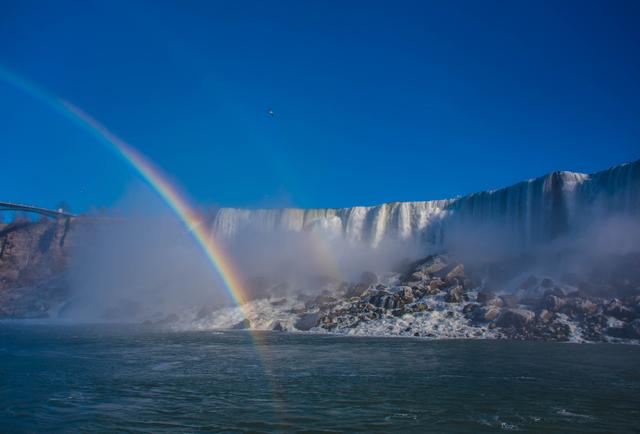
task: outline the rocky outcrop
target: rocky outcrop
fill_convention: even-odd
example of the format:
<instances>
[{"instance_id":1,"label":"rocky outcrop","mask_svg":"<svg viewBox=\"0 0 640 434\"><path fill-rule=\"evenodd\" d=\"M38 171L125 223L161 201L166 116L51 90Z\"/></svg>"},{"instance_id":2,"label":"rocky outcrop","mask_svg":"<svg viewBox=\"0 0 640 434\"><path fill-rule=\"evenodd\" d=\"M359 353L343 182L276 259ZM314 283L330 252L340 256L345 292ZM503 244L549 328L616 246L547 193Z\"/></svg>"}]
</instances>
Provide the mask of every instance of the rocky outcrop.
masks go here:
<instances>
[{"instance_id":1,"label":"rocky outcrop","mask_svg":"<svg viewBox=\"0 0 640 434\"><path fill-rule=\"evenodd\" d=\"M484 280L467 272L465 266L448 255L434 255L411 264L394 285L380 283L366 286L361 283L341 286L341 290L330 295L324 294L307 301L307 310L302 310L295 328L299 330L322 330L341 333L362 330L376 330L375 324L386 324L401 335L435 337L444 333L448 337L487 337L517 339L566 341L571 339L579 341L602 341L640 339L640 280L626 283L637 288L635 296L624 298L605 298L585 295L547 277L540 278L532 274L517 286L515 293L497 292L472 282ZM432 331L425 331L425 324L431 324Z\"/></svg>"},{"instance_id":2,"label":"rocky outcrop","mask_svg":"<svg viewBox=\"0 0 640 434\"><path fill-rule=\"evenodd\" d=\"M36 222L25 220L18 220L6 225L0 226L0 317L39 317L46 316L52 307L64 301L68 294L68 285L64 275L69 258L70 247L73 242L72 232L77 219L68 219L56 220L42 219Z\"/></svg>"}]
</instances>

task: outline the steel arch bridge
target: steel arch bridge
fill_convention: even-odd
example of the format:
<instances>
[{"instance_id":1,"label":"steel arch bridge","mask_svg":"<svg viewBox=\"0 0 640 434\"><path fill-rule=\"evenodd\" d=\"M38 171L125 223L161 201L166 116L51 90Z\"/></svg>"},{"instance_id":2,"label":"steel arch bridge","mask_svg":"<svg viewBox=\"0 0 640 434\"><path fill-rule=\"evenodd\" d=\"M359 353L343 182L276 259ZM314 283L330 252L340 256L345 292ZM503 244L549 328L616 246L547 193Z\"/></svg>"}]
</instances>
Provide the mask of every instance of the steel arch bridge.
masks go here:
<instances>
[{"instance_id":1,"label":"steel arch bridge","mask_svg":"<svg viewBox=\"0 0 640 434\"><path fill-rule=\"evenodd\" d=\"M75 215L71 213L65 211L61 209L55 210L33 206L21 204L6 202L0 202L0 211L18 211L34 213L42 215L53 218L61 219L75 217Z\"/></svg>"}]
</instances>

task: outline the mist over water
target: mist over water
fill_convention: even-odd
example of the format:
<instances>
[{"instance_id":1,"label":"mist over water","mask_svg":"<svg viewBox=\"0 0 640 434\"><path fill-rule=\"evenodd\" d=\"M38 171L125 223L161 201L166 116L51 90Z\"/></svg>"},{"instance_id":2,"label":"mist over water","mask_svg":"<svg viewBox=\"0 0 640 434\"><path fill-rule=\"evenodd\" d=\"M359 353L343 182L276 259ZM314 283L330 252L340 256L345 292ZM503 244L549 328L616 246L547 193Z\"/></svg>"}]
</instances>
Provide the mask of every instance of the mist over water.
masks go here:
<instances>
[{"instance_id":1,"label":"mist over water","mask_svg":"<svg viewBox=\"0 0 640 434\"><path fill-rule=\"evenodd\" d=\"M148 189L137 186L113 209L88 217L89 223L80 227L75 237L69 274L72 291L71 301L61 314L63 318L89 321L96 320L129 321L144 318L160 318L181 308L202 304L224 304L230 301L219 277L189 232L188 228Z\"/></svg>"},{"instance_id":2,"label":"mist over water","mask_svg":"<svg viewBox=\"0 0 640 434\"><path fill-rule=\"evenodd\" d=\"M400 266L430 254L446 252L461 261L470 269L480 270L482 280L491 266L503 274L496 282L508 290L508 281L521 273L532 273L559 278L577 274L582 280L593 278L594 272L611 273L616 261L640 251L640 161L590 175L559 172L502 189L444 201L384 204L379 206L338 209L217 209L206 214L202 224L210 228L211 236L233 260L249 299L319 293L326 282L357 282L364 270L379 274L401 270ZM232 301L214 265L209 262L186 227L161 200L146 188L134 187L115 208L97 216L76 234L70 273L73 297L62 313L62 317L81 320L136 321L142 319L160 319L182 309L200 306L224 307L230 305Z\"/></svg>"},{"instance_id":3,"label":"mist over water","mask_svg":"<svg viewBox=\"0 0 640 434\"><path fill-rule=\"evenodd\" d=\"M176 312L199 306L221 307L233 305L232 300L214 265L210 263L191 235L190 230L152 191L142 186L134 186L115 208L92 213L84 224L76 228L69 273L72 295L70 301L58 314L61 319L77 321L106 321L125 322L147 320L160 320ZM404 241L387 241L376 250L367 245L352 243L321 228L312 231L261 233L248 231L232 241L223 239L216 240L233 260L251 299L276 295L280 296L319 292L318 282L356 280L363 270L385 271L402 258L416 258L425 253L424 246ZM212 226L212 220L199 223Z\"/></svg>"}]
</instances>

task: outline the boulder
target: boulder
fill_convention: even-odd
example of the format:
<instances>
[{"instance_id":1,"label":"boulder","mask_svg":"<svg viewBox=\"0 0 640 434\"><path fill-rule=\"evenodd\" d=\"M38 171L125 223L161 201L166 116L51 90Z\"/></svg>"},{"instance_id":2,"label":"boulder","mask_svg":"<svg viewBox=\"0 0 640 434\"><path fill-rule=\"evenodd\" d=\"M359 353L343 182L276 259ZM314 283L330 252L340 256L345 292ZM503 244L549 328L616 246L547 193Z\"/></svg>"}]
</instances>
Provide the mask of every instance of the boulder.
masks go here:
<instances>
[{"instance_id":1,"label":"boulder","mask_svg":"<svg viewBox=\"0 0 640 434\"><path fill-rule=\"evenodd\" d=\"M420 268L421 271L426 274L434 274L444 269L447 265L444 260L439 256L432 257L427 258L426 262L423 262Z\"/></svg>"},{"instance_id":2,"label":"boulder","mask_svg":"<svg viewBox=\"0 0 640 434\"><path fill-rule=\"evenodd\" d=\"M459 303L463 301L464 301L465 296L463 287L459 285L458 285L449 289L447 293L444 298L445 301L451 303Z\"/></svg>"},{"instance_id":3,"label":"boulder","mask_svg":"<svg viewBox=\"0 0 640 434\"><path fill-rule=\"evenodd\" d=\"M329 304L334 303L338 300L336 298L330 295L326 295L322 294L324 295L319 295L314 301L315 304Z\"/></svg>"},{"instance_id":4,"label":"boulder","mask_svg":"<svg viewBox=\"0 0 640 434\"><path fill-rule=\"evenodd\" d=\"M410 275L410 280L413 281L419 282L428 278L428 277L424 272L420 271L416 271Z\"/></svg>"},{"instance_id":5,"label":"boulder","mask_svg":"<svg viewBox=\"0 0 640 434\"><path fill-rule=\"evenodd\" d=\"M535 317L534 312L528 310L522 309L517 309L512 308L501 311L502 312L496 321L496 325L503 328L513 327L519 329L525 328L532 323Z\"/></svg>"},{"instance_id":6,"label":"boulder","mask_svg":"<svg viewBox=\"0 0 640 434\"><path fill-rule=\"evenodd\" d=\"M408 298L413 297L413 291L411 287L407 286L394 286L396 287L392 287L390 291L395 294L403 298Z\"/></svg>"},{"instance_id":7,"label":"boulder","mask_svg":"<svg viewBox=\"0 0 640 434\"><path fill-rule=\"evenodd\" d=\"M501 309L497 307L492 306L488 307L480 307L473 310L472 320L480 322L489 322L494 320L500 315Z\"/></svg>"},{"instance_id":8,"label":"boulder","mask_svg":"<svg viewBox=\"0 0 640 434\"><path fill-rule=\"evenodd\" d=\"M607 329L607 332L610 336L625 339L640 339L640 319L636 319L630 323L626 324L622 327L612 327Z\"/></svg>"},{"instance_id":9,"label":"boulder","mask_svg":"<svg viewBox=\"0 0 640 434\"><path fill-rule=\"evenodd\" d=\"M464 277L464 266L461 264L457 264L447 273L445 277L445 281L450 282L455 278L459 278Z\"/></svg>"},{"instance_id":10,"label":"boulder","mask_svg":"<svg viewBox=\"0 0 640 434\"><path fill-rule=\"evenodd\" d=\"M544 309L538 313L538 318L543 322L548 322L552 319L553 315L553 313L546 309Z\"/></svg>"},{"instance_id":11,"label":"boulder","mask_svg":"<svg viewBox=\"0 0 640 434\"><path fill-rule=\"evenodd\" d=\"M614 299L607 303L604 310L606 315L612 316L617 319L624 321L632 321L636 316L636 312L632 309L624 305L622 301L618 299Z\"/></svg>"},{"instance_id":12,"label":"boulder","mask_svg":"<svg viewBox=\"0 0 640 434\"><path fill-rule=\"evenodd\" d=\"M430 281L428 286L427 291L430 295L435 295L439 293L441 288L443 288L446 284L441 279L437 278Z\"/></svg>"},{"instance_id":13,"label":"boulder","mask_svg":"<svg viewBox=\"0 0 640 434\"><path fill-rule=\"evenodd\" d=\"M468 303L463 307L462 312L467 318L475 318L475 311L481 308L479 304L475 303Z\"/></svg>"},{"instance_id":14,"label":"boulder","mask_svg":"<svg viewBox=\"0 0 640 434\"><path fill-rule=\"evenodd\" d=\"M295 329L302 331L307 331L316 326L320 323L321 315L320 311L315 313L309 313L301 315L297 322L295 324Z\"/></svg>"},{"instance_id":15,"label":"boulder","mask_svg":"<svg viewBox=\"0 0 640 434\"><path fill-rule=\"evenodd\" d=\"M347 298L360 297L368 290L371 285L363 283L359 283L354 285L349 286L345 294L346 299Z\"/></svg>"},{"instance_id":16,"label":"boulder","mask_svg":"<svg viewBox=\"0 0 640 434\"><path fill-rule=\"evenodd\" d=\"M493 307L485 308L484 315L483 317L484 321L492 321L496 319L500 314L502 310L498 307Z\"/></svg>"},{"instance_id":17,"label":"boulder","mask_svg":"<svg viewBox=\"0 0 640 434\"><path fill-rule=\"evenodd\" d=\"M485 304L488 306L493 306L499 308L501 308L505 306L505 304L502 298L500 297L495 297L495 298L488 300Z\"/></svg>"},{"instance_id":18,"label":"boulder","mask_svg":"<svg viewBox=\"0 0 640 434\"><path fill-rule=\"evenodd\" d=\"M567 299L566 303L562 309L562 312L572 317L579 317L590 316L595 315L598 311L598 305L587 299L577 298Z\"/></svg>"},{"instance_id":19,"label":"boulder","mask_svg":"<svg viewBox=\"0 0 640 434\"><path fill-rule=\"evenodd\" d=\"M272 329L274 331L284 331L284 328L280 322L276 322Z\"/></svg>"},{"instance_id":20,"label":"boulder","mask_svg":"<svg viewBox=\"0 0 640 434\"><path fill-rule=\"evenodd\" d=\"M244 319L233 326L232 329L235 330L249 329L251 328L251 324L250 320L245 318L246 319Z\"/></svg>"},{"instance_id":21,"label":"boulder","mask_svg":"<svg viewBox=\"0 0 640 434\"><path fill-rule=\"evenodd\" d=\"M551 294L547 294L543 299L543 307L548 310L552 312L558 312L567 304L567 300Z\"/></svg>"},{"instance_id":22,"label":"boulder","mask_svg":"<svg viewBox=\"0 0 640 434\"><path fill-rule=\"evenodd\" d=\"M414 304L413 311L418 312L428 311L433 310L432 307L426 304L422 303L419 303L415 305Z\"/></svg>"}]
</instances>

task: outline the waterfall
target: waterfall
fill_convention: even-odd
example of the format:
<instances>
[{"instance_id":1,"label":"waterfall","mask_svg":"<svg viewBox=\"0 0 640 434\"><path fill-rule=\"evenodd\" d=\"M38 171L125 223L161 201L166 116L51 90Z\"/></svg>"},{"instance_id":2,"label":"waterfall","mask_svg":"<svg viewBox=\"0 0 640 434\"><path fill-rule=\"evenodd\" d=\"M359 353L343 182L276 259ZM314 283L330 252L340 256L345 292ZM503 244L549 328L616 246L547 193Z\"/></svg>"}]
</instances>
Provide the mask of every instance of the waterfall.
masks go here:
<instances>
[{"instance_id":1,"label":"waterfall","mask_svg":"<svg viewBox=\"0 0 640 434\"><path fill-rule=\"evenodd\" d=\"M434 246L442 245L459 227L480 227L491 225L500 237L507 237L518 245L524 248L559 237L600 217L616 213L636 218L640 215L640 160L589 175L570 172L556 172L502 189L482 192L452 199L417 202L396 202L373 206L358 206L350 208L301 209L293 208L271 209L251 209L222 208L215 215L212 226L213 235L229 241L244 231L268 232L293 231L327 231L355 243L365 243L375 248L385 239L414 240Z\"/></svg>"}]
</instances>

